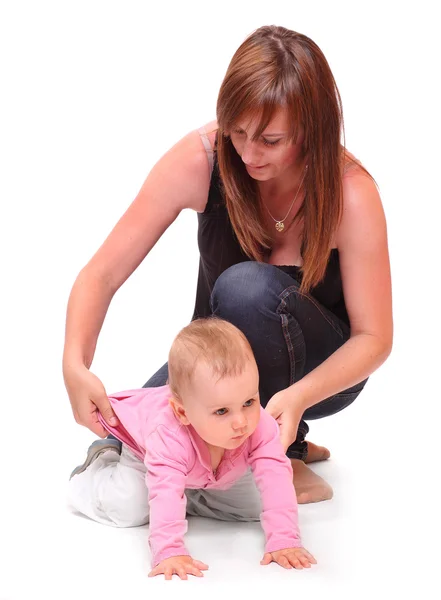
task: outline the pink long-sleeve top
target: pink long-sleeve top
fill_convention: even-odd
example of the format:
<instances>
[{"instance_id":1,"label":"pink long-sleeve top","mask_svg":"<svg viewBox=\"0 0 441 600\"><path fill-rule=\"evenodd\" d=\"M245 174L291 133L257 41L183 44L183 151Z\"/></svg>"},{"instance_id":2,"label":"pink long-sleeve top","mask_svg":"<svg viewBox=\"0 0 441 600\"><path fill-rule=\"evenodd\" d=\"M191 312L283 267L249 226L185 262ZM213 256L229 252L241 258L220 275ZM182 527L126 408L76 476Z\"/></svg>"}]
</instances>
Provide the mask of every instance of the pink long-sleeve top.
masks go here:
<instances>
[{"instance_id":1,"label":"pink long-sleeve top","mask_svg":"<svg viewBox=\"0 0 441 600\"><path fill-rule=\"evenodd\" d=\"M235 450L226 450L218 468L213 472L209 450L206 444L191 426L184 426L175 415L169 403L171 395L170 389L167 385L162 387L130 390L108 396L112 407L120 422L117 428L109 426L100 415L100 421L107 430L124 443L143 461L147 468L146 481L149 493L150 519L149 545L151 550L153 567L166 558L179 555L190 555L184 544L184 536L187 530L185 489L226 489L232 486L250 467L261 495L262 511L260 517L266 540L264 552L273 552L281 549L301 546L298 524L297 499L292 481L293 477L291 464L282 449L278 423L261 407L259 423L254 433Z\"/></svg>"}]
</instances>

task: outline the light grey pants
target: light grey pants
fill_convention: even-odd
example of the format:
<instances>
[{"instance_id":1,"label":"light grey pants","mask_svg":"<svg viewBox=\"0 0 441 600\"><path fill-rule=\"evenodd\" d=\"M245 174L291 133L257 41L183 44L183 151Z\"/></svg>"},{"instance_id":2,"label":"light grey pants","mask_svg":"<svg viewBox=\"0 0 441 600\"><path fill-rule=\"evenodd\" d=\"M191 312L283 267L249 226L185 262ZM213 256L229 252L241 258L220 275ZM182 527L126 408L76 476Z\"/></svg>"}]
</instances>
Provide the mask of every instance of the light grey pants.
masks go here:
<instances>
[{"instance_id":1,"label":"light grey pants","mask_svg":"<svg viewBox=\"0 0 441 600\"><path fill-rule=\"evenodd\" d=\"M148 490L145 481L146 467L123 443L121 454L114 450L108 450L99 455L84 472L74 476L69 482L68 493L68 502L72 508L92 519L106 525L118 527L133 527L147 524L149 520ZM261 502L259 493L250 469L246 474L227 490L186 490L188 515L207 517L231 521L252 521L259 520L261 511Z\"/></svg>"}]
</instances>

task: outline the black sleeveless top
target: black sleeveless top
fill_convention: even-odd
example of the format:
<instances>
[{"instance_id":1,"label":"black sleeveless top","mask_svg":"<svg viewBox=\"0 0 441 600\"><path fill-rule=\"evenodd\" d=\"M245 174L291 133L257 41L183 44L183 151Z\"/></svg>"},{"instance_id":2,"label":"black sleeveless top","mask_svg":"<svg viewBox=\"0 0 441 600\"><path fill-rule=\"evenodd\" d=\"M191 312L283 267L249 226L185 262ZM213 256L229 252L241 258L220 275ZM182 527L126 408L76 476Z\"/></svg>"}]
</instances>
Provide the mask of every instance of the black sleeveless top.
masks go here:
<instances>
[{"instance_id":1,"label":"black sleeveless top","mask_svg":"<svg viewBox=\"0 0 441 600\"><path fill-rule=\"evenodd\" d=\"M217 279L227 268L238 263L251 260L243 251L240 246L231 224L223 197L219 171L215 152L213 170L210 185L207 204L203 213L198 213L198 242L200 254L200 259L195 308L192 319L211 316L210 300L212 289ZM311 288L310 293L317 301L342 320L349 326L349 320L344 300L340 271L338 249L332 249L324 278L317 286ZM277 266L283 271L289 274L292 278L301 283L302 274L298 266Z\"/></svg>"}]
</instances>

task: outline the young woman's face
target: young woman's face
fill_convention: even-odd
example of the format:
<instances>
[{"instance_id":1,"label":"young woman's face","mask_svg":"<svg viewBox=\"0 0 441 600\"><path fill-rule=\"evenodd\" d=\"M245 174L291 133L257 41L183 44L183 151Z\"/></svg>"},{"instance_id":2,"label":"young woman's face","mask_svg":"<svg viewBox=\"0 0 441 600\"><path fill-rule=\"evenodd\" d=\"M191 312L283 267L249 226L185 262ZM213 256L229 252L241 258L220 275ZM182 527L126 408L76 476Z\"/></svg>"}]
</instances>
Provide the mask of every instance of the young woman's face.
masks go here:
<instances>
[{"instance_id":1,"label":"young woman's face","mask_svg":"<svg viewBox=\"0 0 441 600\"><path fill-rule=\"evenodd\" d=\"M258 119L243 119L230 131L230 137L236 151L242 159L249 175L259 181L266 181L280 176L294 167L302 157L302 147L304 136L303 128L299 127L299 134L296 145L288 140L289 125L287 108L279 108L258 140L253 141L252 137L258 126Z\"/></svg>"}]
</instances>

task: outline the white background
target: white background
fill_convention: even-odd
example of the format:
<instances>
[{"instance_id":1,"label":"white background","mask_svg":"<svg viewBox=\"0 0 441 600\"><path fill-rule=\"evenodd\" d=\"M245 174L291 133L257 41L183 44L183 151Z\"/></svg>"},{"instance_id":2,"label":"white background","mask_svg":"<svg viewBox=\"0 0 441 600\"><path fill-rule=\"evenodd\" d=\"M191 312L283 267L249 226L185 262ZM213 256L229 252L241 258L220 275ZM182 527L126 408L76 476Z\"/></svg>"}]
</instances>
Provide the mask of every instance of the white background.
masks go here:
<instances>
[{"instance_id":1,"label":"white background","mask_svg":"<svg viewBox=\"0 0 441 600\"><path fill-rule=\"evenodd\" d=\"M147 598L151 593L189 595L290 594L307 598L388 596L419 592L423 598L435 598L435 553L439 559L438 483L439 364L439 165L439 46L433 2L254 1L122 2L88 1L0 2L0 194L2 390L1 399L0 598ZM371 379L365 391L350 409L324 421L311 423L310 439L330 447L333 460L316 468L336 488L334 501L299 508L304 543L320 561L310 573L285 572L277 566L259 567L263 541L259 528L195 520L190 523L189 545L211 567L203 581L169 582L148 579L147 530L113 530L71 514L64 504L65 485L71 469L82 460L94 434L74 423L62 381L61 364L66 303L73 281L141 187L151 167L181 136L214 118L217 93L232 54L247 35L262 24L279 24L306 34L320 46L329 61L343 99L347 147L364 163L379 185L388 221L394 292L395 344L391 358ZM98 344L93 369L110 392L142 385L165 360L171 340L192 315L198 262L195 213L183 213L114 298Z\"/></svg>"}]
</instances>

